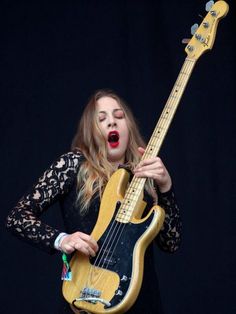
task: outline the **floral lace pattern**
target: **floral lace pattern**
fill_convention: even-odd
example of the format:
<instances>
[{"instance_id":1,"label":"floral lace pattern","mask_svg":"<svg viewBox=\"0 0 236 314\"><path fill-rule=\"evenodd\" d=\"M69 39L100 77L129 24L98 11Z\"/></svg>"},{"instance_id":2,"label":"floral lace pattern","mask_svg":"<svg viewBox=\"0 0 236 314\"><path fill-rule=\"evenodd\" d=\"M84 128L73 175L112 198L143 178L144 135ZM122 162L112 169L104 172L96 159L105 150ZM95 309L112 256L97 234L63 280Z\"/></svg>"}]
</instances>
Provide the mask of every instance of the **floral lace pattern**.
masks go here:
<instances>
[{"instance_id":1,"label":"floral lace pattern","mask_svg":"<svg viewBox=\"0 0 236 314\"><path fill-rule=\"evenodd\" d=\"M61 198L66 197L66 193L70 191L77 175L80 163L84 157L78 152L70 152L63 155L47 169L27 195L25 195L11 212L7 218L6 227L14 234L18 237L23 239L50 253L55 252L54 246L54 242L60 231L44 223L38 218L48 207ZM159 195L159 204L166 212L165 220L161 230L158 235L156 240L160 248L166 251L173 252L179 247L181 235L181 224L179 210L176 204L173 191ZM69 215L66 219L71 219ZM83 219L81 216L77 219Z\"/></svg>"},{"instance_id":2,"label":"floral lace pattern","mask_svg":"<svg viewBox=\"0 0 236 314\"><path fill-rule=\"evenodd\" d=\"M159 204L165 211L165 219L162 227L157 237L157 241L161 249L165 251L172 252L176 251L179 247L181 240L182 223L180 219L180 212L175 200L174 192L171 190L170 192L164 193L159 196Z\"/></svg>"},{"instance_id":3,"label":"floral lace pattern","mask_svg":"<svg viewBox=\"0 0 236 314\"><path fill-rule=\"evenodd\" d=\"M24 239L32 244L37 244L37 246L49 252L53 252L53 244L60 231L45 224L40 220L38 218L46 209L60 197L63 196L70 187L77 172L80 158L82 156L78 153L74 153L70 152L63 155L46 170L33 187L31 191L22 198L11 212L7 218L6 227L12 231L17 236Z\"/></svg>"}]
</instances>

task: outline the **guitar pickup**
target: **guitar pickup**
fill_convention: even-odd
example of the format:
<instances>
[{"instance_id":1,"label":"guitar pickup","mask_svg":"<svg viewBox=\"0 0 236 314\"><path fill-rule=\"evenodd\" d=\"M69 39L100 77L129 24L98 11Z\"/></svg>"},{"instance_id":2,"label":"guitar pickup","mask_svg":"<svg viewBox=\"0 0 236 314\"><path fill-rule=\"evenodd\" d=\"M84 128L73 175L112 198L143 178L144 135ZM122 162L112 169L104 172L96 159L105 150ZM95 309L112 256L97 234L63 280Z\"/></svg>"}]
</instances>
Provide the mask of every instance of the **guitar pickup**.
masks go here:
<instances>
[{"instance_id":1,"label":"guitar pickup","mask_svg":"<svg viewBox=\"0 0 236 314\"><path fill-rule=\"evenodd\" d=\"M108 265L112 266L116 264L116 262L115 258L109 257L105 257L103 260L103 262L107 264Z\"/></svg>"}]
</instances>

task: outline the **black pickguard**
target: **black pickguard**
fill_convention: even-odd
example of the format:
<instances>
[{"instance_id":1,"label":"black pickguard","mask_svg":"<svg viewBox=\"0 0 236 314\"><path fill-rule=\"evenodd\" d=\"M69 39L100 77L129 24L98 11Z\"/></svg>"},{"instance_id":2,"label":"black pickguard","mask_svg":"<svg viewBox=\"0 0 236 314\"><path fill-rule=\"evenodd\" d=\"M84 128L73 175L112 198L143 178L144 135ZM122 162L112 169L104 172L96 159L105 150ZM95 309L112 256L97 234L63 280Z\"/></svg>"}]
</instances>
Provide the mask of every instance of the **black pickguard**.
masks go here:
<instances>
[{"instance_id":1,"label":"black pickguard","mask_svg":"<svg viewBox=\"0 0 236 314\"><path fill-rule=\"evenodd\" d=\"M132 274L133 254L135 245L137 241L142 235L152 222L154 213L152 213L148 219L143 222L138 224L128 223L122 223L115 221L117 209L108 227L102 236L98 241L99 249L100 247L99 253L97 253L97 258L91 258L91 264L106 269L110 270L117 273L120 278L120 283L115 295L110 302L112 307L116 305L122 301L126 294L129 286Z\"/></svg>"}]
</instances>

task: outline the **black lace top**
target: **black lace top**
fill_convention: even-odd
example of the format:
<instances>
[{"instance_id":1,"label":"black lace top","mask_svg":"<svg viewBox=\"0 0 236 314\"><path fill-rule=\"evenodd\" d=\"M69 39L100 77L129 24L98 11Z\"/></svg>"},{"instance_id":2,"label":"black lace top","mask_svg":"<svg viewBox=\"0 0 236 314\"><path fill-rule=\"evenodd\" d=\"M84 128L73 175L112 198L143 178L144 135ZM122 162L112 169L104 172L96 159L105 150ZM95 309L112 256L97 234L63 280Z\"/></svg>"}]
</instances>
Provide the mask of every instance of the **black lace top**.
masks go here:
<instances>
[{"instance_id":1,"label":"black lace top","mask_svg":"<svg viewBox=\"0 0 236 314\"><path fill-rule=\"evenodd\" d=\"M80 163L85 159L79 152L70 152L63 155L50 166L39 179L38 181L27 194L22 197L14 209L12 210L7 218L6 227L17 236L49 252L54 252L54 242L56 238L62 230L58 230L42 222L39 218L42 213L51 205L58 200L60 201L65 225L65 232L72 233L78 230L87 233L91 233L97 217L99 206L99 202L97 198L93 200L88 214L81 217L79 212L79 208L75 205L76 195L76 183L77 175ZM178 248L180 242L181 226L179 210L176 204L173 190L158 196L160 206L165 209L166 215L163 227L158 236L157 241L161 249L166 251L173 252Z\"/></svg>"},{"instance_id":2,"label":"black lace top","mask_svg":"<svg viewBox=\"0 0 236 314\"><path fill-rule=\"evenodd\" d=\"M84 157L78 152L70 152L63 155L49 167L39 179L38 181L27 194L22 197L16 206L10 213L7 219L6 225L9 230L18 237L50 253L56 252L54 245L55 240L60 232L72 233L76 231L80 231L90 234L97 220L99 208L99 199L97 197L92 200L88 214L81 216L79 209L75 204L76 198L77 175L80 165L84 161ZM181 224L179 210L176 204L173 190L158 195L159 204L166 212L165 220L163 226L156 239L158 245L163 251L173 252L180 246ZM153 252L150 245L146 251L145 256L144 276L141 291L138 299L132 308L128 313L161 313L159 301L158 283L155 272ZM65 226L65 230L58 230L42 222L39 217L46 210L56 201L60 201ZM145 194L145 200L150 208L153 202L149 196ZM149 312L146 311L144 300L148 298L149 302ZM150 281L152 288L150 293Z\"/></svg>"}]
</instances>

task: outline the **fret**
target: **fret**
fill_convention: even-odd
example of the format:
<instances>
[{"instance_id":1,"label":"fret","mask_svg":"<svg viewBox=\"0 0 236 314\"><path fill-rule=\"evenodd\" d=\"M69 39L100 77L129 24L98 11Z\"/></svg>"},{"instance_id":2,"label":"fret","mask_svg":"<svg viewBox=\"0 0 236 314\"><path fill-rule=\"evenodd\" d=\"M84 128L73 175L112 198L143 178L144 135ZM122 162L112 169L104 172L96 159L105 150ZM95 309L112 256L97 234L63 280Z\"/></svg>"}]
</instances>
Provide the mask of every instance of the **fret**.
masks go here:
<instances>
[{"instance_id":1,"label":"fret","mask_svg":"<svg viewBox=\"0 0 236 314\"><path fill-rule=\"evenodd\" d=\"M182 85L178 83L177 82L174 86L176 87L174 88L178 87L182 87Z\"/></svg>"},{"instance_id":2,"label":"fret","mask_svg":"<svg viewBox=\"0 0 236 314\"><path fill-rule=\"evenodd\" d=\"M161 115L161 120L168 120L168 117L164 115L162 117Z\"/></svg>"},{"instance_id":3,"label":"fret","mask_svg":"<svg viewBox=\"0 0 236 314\"><path fill-rule=\"evenodd\" d=\"M162 131L166 129L162 126L163 127L158 127L156 131L155 129L154 132L152 136L153 137L160 137Z\"/></svg>"},{"instance_id":4,"label":"fret","mask_svg":"<svg viewBox=\"0 0 236 314\"><path fill-rule=\"evenodd\" d=\"M158 134L159 135L153 134L152 137L155 141L156 139L160 138L160 135Z\"/></svg>"},{"instance_id":5,"label":"fret","mask_svg":"<svg viewBox=\"0 0 236 314\"><path fill-rule=\"evenodd\" d=\"M130 193L127 191L126 197L122 204L122 206L131 206L129 205L136 201L136 197L137 193L132 195L132 199ZM128 197L128 201L127 199Z\"/></svg>"},{"instance_id":6,"label":"fret","mask_svg":"<svg viewBox=\"0 0 236 314\"><path fill-rule=\"evenodd\" d=\"M180 74L187 76L189 74L185 72L183 72L185 71L180 71Z\"/></svg>"},{"instance_id":7,"label":"fret","mask_svg":"<svg viewBox=\"0 0 236 314\"><path fill-rule=\"evenodd\" d=\"M130 218L132 213L132 211L130 210L128 211L127 211L124 213L122 213L122 212L117 215L117 217L124 219L125 218Z\"/></svg>"},{"instance_id":8,"label":"fret","mask_svg":"<svg viewBox=\"0 0 236 314\"><path fill-rule=\"evenodd\" d=\"M154 137L156 132L157 133L159 134L162 130L163 129L165 128L162 126L157 126L154 131L154 135L153 133Z\"/></svg>"},{"instance_id":9,"label":"fret","mask_svg":"<svg viewBox=\"0 0 236 314\"><path fill-rule=\"evenodd\" d=\"M174 99L178 99L178 96L174 95L170 95L170 98Z\"/></svg>"}]
</instances>

